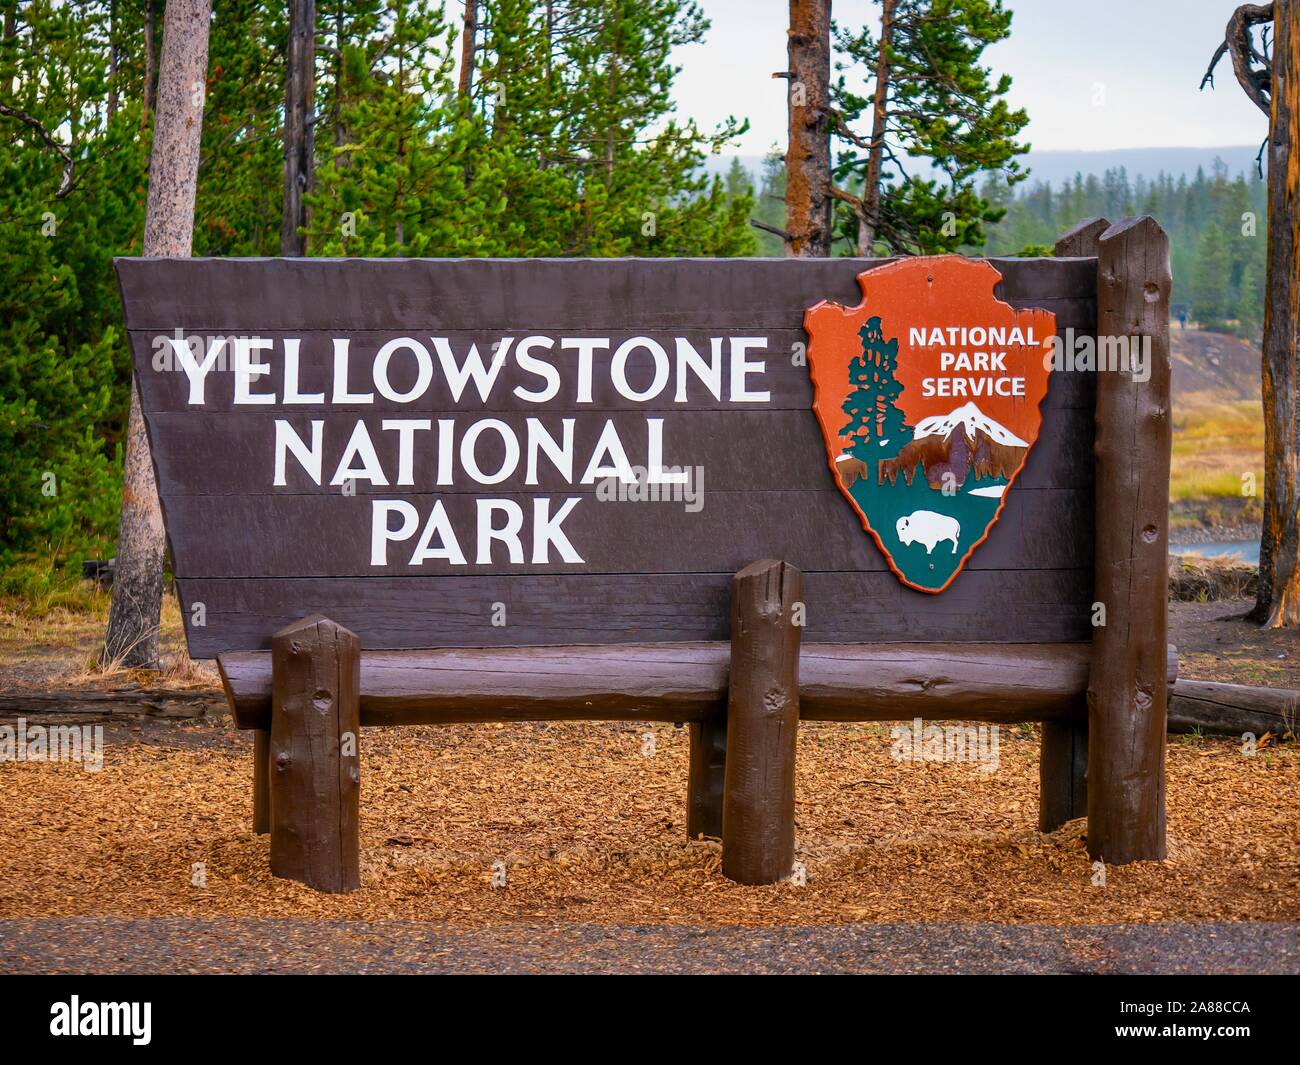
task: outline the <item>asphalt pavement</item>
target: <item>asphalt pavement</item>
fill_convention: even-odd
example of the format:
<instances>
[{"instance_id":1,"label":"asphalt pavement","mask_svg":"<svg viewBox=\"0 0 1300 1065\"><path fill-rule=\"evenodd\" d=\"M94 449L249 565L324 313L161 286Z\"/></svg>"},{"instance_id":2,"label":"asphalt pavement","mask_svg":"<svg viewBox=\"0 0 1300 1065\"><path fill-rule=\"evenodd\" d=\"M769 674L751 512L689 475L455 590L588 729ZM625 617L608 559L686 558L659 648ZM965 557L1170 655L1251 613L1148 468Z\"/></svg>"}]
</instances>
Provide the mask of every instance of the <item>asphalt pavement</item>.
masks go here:
<instances>
[{"instance_id":1,"label":"asphalt pavement","mask_svg":"<svg viewBox=\"0 0 1300 1065\"><path fill-rule=\"evenodd\" d=\"M1076 926L969 924L858 924L761 928L555 924L468 928L411 921L314 921L294 919L60 918L0 921L0 973L125 974L258 973L516 973L744 973L767 974L815 973L1226 974L1295 974L1300 972L1300 926L1294 924L1230 923Z\"/></svg>"}]
</instances>

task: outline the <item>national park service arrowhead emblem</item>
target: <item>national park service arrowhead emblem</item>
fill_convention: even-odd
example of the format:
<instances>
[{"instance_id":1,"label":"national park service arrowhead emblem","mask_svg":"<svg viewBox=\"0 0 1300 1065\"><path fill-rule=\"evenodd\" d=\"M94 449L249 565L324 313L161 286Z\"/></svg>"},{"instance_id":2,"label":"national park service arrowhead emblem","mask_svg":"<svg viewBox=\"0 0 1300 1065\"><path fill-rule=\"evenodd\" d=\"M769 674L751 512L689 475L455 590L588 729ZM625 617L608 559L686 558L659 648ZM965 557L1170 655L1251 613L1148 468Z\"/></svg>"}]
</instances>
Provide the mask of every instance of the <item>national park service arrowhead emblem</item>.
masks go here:
<instances>
[{"instance_id":1,"label":"national park service arrowhead emblem","mask_svg":"<svg viewBox=\"0 0 1300 1065\"><path fill-rule=\"evenodd\" d=\"M946 256L904 259L859 274L864 300L854 308L822 301L804 313L814 402L835 480L903 584L936 594L949 586L996 523L1041 428L1040 404L1047 392L1055 317L1042 309L1016 310L993 295L1002 274L989 262Z\"/></svg>"}]
</instances>

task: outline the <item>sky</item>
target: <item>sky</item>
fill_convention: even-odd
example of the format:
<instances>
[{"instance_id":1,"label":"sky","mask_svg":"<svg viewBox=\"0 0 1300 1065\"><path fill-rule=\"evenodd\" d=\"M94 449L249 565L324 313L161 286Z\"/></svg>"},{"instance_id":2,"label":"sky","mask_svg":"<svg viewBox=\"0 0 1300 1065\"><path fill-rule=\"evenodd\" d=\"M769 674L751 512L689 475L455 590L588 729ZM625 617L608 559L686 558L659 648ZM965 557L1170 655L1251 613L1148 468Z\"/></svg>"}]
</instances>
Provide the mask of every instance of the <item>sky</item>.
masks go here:
<instances>
[{"instance_id":1,"label":"sky","mask_svg":"<svg viewBox=\"0 0 1300 1065\"><path fill-rule=\"evenodd\" d=\"M985 51L986 65L1013 76L1010 104L1027 109L1031 120L1023 137L1037 150L1258 145L1267 134L1267 120L1241 92L1226 57L1221 61L1214 91L1197 92L1200 80L1238 0L1008 0L1014 14L1011 37ZM785 30L788 23L788 0L698 0L713 24L704 44L680 47L673 58L682 69L674 87L679 113L710 129L729 114L750 119L751 128L733 151L757 155L785 142L784 82L770 78L773 72L786 69ZM841 23L855 26L880 8L869 0L834 0L833 15Z\"/></svg>"}]
</instances>

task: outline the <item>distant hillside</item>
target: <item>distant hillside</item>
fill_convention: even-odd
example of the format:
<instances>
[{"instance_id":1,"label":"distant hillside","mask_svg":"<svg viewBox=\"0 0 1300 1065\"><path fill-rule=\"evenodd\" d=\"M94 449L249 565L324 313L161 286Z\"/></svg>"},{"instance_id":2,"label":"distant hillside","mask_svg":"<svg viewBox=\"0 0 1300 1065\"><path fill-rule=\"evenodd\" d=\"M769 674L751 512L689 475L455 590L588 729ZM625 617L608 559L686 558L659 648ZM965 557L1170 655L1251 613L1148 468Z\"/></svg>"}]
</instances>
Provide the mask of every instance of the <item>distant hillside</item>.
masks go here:
<instances>
[{"instance_id":1,"label":"distant hillside","mask_svg":"<svg viewBox=\"0 0 1300 1065\"><path fill-rule=\"evenodd\" d=\"M1261 406L1260 348L1230 335L1180 328L1176 321L1171 328L1173 442L1171 478L1171 517L1175 542L1199 542L1206 538L1250 539L1257 537L1263 476L1263 427Z\"/></svg>"},{"instance_id":2,"label":"distant hillside","mask_svg":"<svg viewBox=\"0 0 1300 1065\"><path fill-rule=\"evenodd\" d=\"M1131 181L1140 175L1150 180L1162 172L1176 178L1184 175L1191 178L1200 167L1209 175L1217 158L1222 159L1231 175L1254 170L1258 144L1201 148L1141 148L1100 151L1032 151L1022 158L1022 163L1031 169L1031 181L1051 182L1054 186L1073 178L1076 173L1102 175L1107 169L1125 168ZM757 182L762 170L763 156L741 154L709 157L705 165L709 173L723 174L734 158L738 158Z\"/></svg>"},{"instance_id":3,"label":"distant hillside","mask_svg":"<svg viewBox=\"0 0 1300 1065\"><path fill-rule=\"evenodd\" d=\"M1243 172L1253 172L1259 145L1201 148L1145 148L1102 151L1032 151L1022 158L1031 171L1030 181L1041 181L1056 184L1072 179L1077 173L1098 175L1123 167L1132 181L1139 175L1151 180L1163 173L1176 178L1181 176L1194 177L1199 168L1210 174L1217 158L1223 160L1231 177Z\"/></svg>"}]
</instances>

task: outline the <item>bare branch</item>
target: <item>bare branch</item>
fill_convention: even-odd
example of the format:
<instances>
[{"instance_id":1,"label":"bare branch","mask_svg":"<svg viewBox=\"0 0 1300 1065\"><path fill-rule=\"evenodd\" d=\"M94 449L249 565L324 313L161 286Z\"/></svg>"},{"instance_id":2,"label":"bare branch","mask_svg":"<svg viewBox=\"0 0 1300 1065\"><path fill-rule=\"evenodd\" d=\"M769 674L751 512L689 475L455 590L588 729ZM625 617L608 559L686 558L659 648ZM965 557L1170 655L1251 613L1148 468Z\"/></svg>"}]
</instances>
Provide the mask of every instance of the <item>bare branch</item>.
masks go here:
<instances>
[{"instance_id":1,"label":"bare branch","mask_svg":"<svg viewBox=\"0 0 1300 1065\"><path fill-rule=\"evenodd\" d=\"M73 188L73 161L66 147L56 140L38 120L25 112L6 104L0 103L0 115L16 119L35 131L44 143L58 154L64 163L61 185L55 195L56 200L64 198Z\"/></svg>"},{"instance_id":2,"label":"bare branch","mask_svg":"<svg viewBox=\"0 0 1300 1065\"><path fill-rule=\"evenodd\" d=\"M835 199L850 205L858 216L862 218L865 207L865 202L862 197L857 196L831 185L829 189L830 196Z\"/></svg>"},{"instance_id":3,"label":"bare branch","mask_svg":"<svg viewBox=\"0 0 1300 1065\"><path fill-rule=\"evenodd\" d=\"M753 218L749 218L749 224L752 226L763 231L768 232L782 238L787 243L791 242L795 239L794 235L785 230Z\"/></svg>"},{"instance_id":4,"label":"bare branch","mask_svg":"<svg viewBox=\"0 0 1300 1065\"><path fill-rule=\"evenodd\" d=\"M1226 42L1221 42L1218 46L1211 59L1199 87L1202 92L1208 84L1212 89L1214 86L1214 73L1216 66L1227 50L1227 46Z\"/></svg>"},{"instance_id":5,"label":"bare branch","mask_svg":"<svg viewBox=\"0 0 1300 1065\"><path fill-rule=\"evenodd\" d=\"M1274 17L1274 3L1262 4L1245 4L1235 10L1226 28L1224 42L1218 46L1203 77L1200 88L1214 87L1213 73L1218 63L1225 53L1231 56L1235 75L1249 99L1266 115L1271 113L1270 95L1272 86L1271 70L1263 54L1255 48L1252 36L1253 26L1271 23ZM1256 60L1263 60L1263 65L1256 66Z\"/></svg>"}]
</instances>

